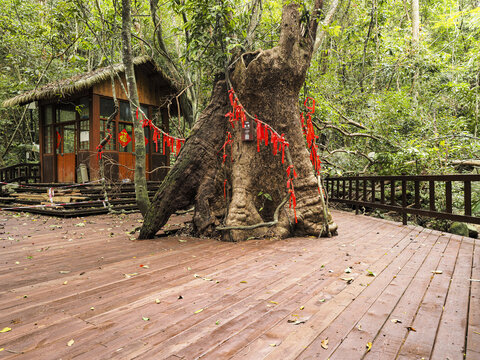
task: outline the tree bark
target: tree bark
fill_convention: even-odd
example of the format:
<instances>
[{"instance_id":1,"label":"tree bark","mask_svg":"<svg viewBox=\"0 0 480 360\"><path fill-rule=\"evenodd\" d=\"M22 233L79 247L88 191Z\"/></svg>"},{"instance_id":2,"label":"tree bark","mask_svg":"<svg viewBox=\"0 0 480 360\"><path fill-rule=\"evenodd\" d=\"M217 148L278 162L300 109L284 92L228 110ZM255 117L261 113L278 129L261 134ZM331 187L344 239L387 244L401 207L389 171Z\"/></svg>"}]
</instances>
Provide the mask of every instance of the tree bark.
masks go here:
<instances>
[{"instance_id":1,"label":"tree bark","mask_svg":"<svg viewBox=\"0 0 480 360\"><path fill-rule=\"evenodd\" d=\"M146 152L144 136L144 131L141 123L137 118L137 113L139 110L139 101L136 83L133 61L131 43L131 21L130 0L122 0L122 53L128 92L129 94L131 119L134 125L135 151L135 171L134 176L136 199L136 203L144 217L150 204L147 187L147 183L145 174L146 166Z\"/></svg>"},{"instance_id":2,"label":"tree bark","mask_svg":"<svg viewBox=\"0 0 480 360\"><path fill-rule=\"evenodd\" d=\"M337 11L338 6L340 2L340 0L333 0L330 5L329 9L322 23L325 26L329 26L333 19L333 18ZM326 30L323 29L317 33L316 39L314 44L313 53L314 54L316 53L318 49L322 44L326 34Z\"/></svg>"},{"instance_id":3,"label":"tree bark","mask_svg":"<svg viewBox=\"0 0 480 360\"><path fill-rule=\"evenodd\" d=\"M239 241L254 237L274 236L282 238L293 235L326 235L324 224L325 220L330 221L332 233L337 229L330 216L325 219L318 183L305 144L300 121L298 99L312 55L317 23L316 15L322 1L317 1L314 15L305 37L301 36L300 15L296 4L286 5L283 10L279 45L272 49L243 54L231 75L231 81L236 94L247 112L256 116L285 137L289 144L289 153L298 177L293 181L297 200L295 221L294 208L281 205L287 196L287 162L282 163L282 154L272 155L272 146L261 145L261 149L257 152L257 142L242 142L242 126L238 122L233 129L224 115L232 109L227 96L227 88L223 80L216 84L210 104L202 114L194 129L193 133L186 142L175 165L159 189L147 214L139 238L151 238L164 225L171 213L190 204L195 203L194 227L198 235L210 235L221 234L224 240ZM222 147L227 129L231 134L233 141L232 146L227 146L227 160L222 164ZM266 198L259 194L269 194Z\"/></svg>"},{"instance_id":4,"label":"tree bark","mask_svg":"<svg viewBox=\"0 0 480 360\"><path fill-rule=\"evenodd\" d=\"M414 45L418 44L419 40L420 23L419 6L419 0L412 0L412 38Z\"/></svg>"}]
</instances>

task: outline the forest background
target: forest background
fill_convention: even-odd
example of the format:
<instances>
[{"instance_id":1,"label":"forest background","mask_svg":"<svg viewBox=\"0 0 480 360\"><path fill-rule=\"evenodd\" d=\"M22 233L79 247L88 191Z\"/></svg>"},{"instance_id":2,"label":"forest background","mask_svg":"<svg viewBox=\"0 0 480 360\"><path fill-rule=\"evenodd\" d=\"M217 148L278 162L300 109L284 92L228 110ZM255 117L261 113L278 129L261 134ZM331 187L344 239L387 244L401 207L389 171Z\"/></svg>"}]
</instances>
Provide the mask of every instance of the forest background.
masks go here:
<instances>
[{"instance_id":1,"label":"forest background","mask_svg":"<svg viewBox=\"0 0 480 360\"><path fill-rule=\"evenodd\" d=\"M320 46L313 59L299 102L308 96L316 99L315 125L320 134L319 149L325 175L361 174L443 174L478 171L475 165L480 157L479 125L480 45L480 2L471 0L334 0L325 2ZM134 0L132 4L133 55L151 55L188 96L191 103L191 113L185 127L173 127L179 136L187 136L192 123L207 104L216 75L224 70L225 63L236 53L250 49L274 47L278 40L282 2L266 0L174 0L161 3L156 0ZM0 16L0 103L4 100L52 81L121 61L121 4L114 0L3 0ZM38 142L38 119L36 113L24 107L0 108L0 167L26 161L35 161L35 146ZM308 22L310 2L302 3L302 15Z\"/></svg>"}]
</instances>

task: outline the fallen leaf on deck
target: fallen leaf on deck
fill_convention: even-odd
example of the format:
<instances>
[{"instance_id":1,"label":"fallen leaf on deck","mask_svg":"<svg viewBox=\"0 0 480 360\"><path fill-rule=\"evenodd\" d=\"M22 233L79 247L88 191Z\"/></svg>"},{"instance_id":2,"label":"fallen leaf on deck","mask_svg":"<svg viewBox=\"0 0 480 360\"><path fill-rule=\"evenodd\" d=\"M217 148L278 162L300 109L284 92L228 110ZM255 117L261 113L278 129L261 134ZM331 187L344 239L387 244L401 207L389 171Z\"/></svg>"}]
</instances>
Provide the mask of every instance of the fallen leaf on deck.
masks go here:
<instances>
[{"instance_id":1,"label":"fallen leaf on deck","mask_svg":"<svg viewBox=\"0 0 480 360\"><path fill-rule=\"evenodd\" d=\"M5 333L11 331L12 329L8 327L3 328L1 331L0 329L0 333Z\"/></svg>"},{"instance_id":2,"label":"fallen leaf on deck","mask_svg":"<svg viewBox=\"0 0 480 360\"><path fill-rule=\"evenodd\" d=\"M340 278L343 280L347 282L347 284L351 284L354 280L354 278Z\"/></svg>"},{"instance_id":3,"label":"fallen leaf on deck","mask_svg":"<svg viewBox=\"0 0 480 360\"><path fill-rule=\"evenodd\" d=\"M90 311L91 309L92 311L96 309L94 307L90 307Z\"/></svg>"},{"instance_id":4,"label":"fallen leaf on deck","mask_svg":"<svg viewBox=\"0 0 480 360\"><path fill-rule=\"evenodd\" d=\"M4 349L4 348L0 348L0 352L5 350Z\"/></svg>"},{"instance_id":5,"label":"fallen leaf on deck","mask_svg":"<svg viewBox=\"0 0 480 360\"><path fill-rule=\"evenodd\" d=\"M432 273L435 274L441 274L444 272L441 270L433 270Z\"/></svg>"},{"instance_id":6,"label":"fallen leaf on deck","mask_svg":"<svg viewBox=\"0 0 480 360\"><path fill-rule=\"evenodd\" d=\"M155 299L155 303L158 304L160 303L160 299Z\"/></svg>"},{"instance_id":7,"label":"fallen leaf on deck","mask_svg":"<svg viewBox=\"0 0 480 360\"><path fill-rule=\"evenodd\" d=\"M203 309L200 309L194 312L194 314L197 314L203 311L205 309L201 308Z\"/></svg>"},{"instance_id":8,"label":"fallen leaf on deck","mask_svg":"<svg viewBox=\"0 0 480 360\"><path fill-rule=\"evenodd\" d=\"M367 276L371 276L374 277L377 275L375 273L369 270L367 270Z\"/></svg>"},{"instance_id":9,"label":"fallen leaf on deck","mask_svg":"<svg viewBox=\"0 0 480 360\"><path fill-rule=\"evenodd\" d=\"M474 331L473 332L480 335L480 332Z\"/></svg>"},{"instance_id":10,"label":"fallen leaf on deck","mask_svg":"<svg viewBox=\"0 0 480 360\"><path fill-rule=\"evenodd\" d=\"M343 271L346 273L351 273L352 271L353 270L349 267L348 267Z\"/></svg>"},{"instance_id":11,"label":"fallen leaf on deck","mask_svg":"<svg viewBox=\"0 0 480 360\"><path fill-rule=\"evenodd\" d=\"M305 321L303 320L293 320L289 319L288 321L287 319L287 323L290 323L294 325L297 325L305 323Z\"/></svg>"},{"instance_id":12,"label":"fallen leaf on deck","mask_svg":"<svg viewBox=\"0 0 480 360\"><path fill-rule=\"evenodd\" d=\"M416 329L410 326L409 326L405 328L409 331L411 331L416 332Z\"/></svg>"},{"instance_id":13,"label":"fallen leaf on deck","mask_svg":"<svg viewBox=\"0 0 480 360\"><path fill-rule=\"evenodd\" d=\"M320 299L319 302L323 303L324 301L325 303L326 299Z\"/></svg>"},{"instance_id":14,"label":"fallen leaf on deck","mask_svg":"<svg viewBox=\"0 0 480 360\"><path fill-rule=\"evenodd\" d=\"M142 320L144 321L148 321L151 319L148 317L142 317Z\"/></svg>"},{"instance_id":15,"label":"fallen leaf on deck","mask_svg":"<svg viewBox=\"0 0 480 360\"><path fill-rule=\"evenodd\" d=\"M301 305L300 310L303 310L304 308L304 306L302 306Z\"/></svg>"},{"instance_id":16,"label":"fallen leaf on deck","mask_svg":"<svg viewBox=\"0 0 480 360\"><path fill-rule=\"evenodd\" d=\"M78 223L74 225L77 227L85 227L85 223Z\"/></svg>"},{"instance_id":17,"label":"fallen leaf on deck","mask_svg":"<svg viewBox=\"0 0 480 360\"><path fill-rule=\"evenodd\" d=\"M60 274L66 274L70 273L70 271L59 271Z\"/></svg>"},{"instance_id":18,"label":"fallen leaf on deck","mask_svg":"<svg viewBox=\"0 0 480 360\"><path fill-rule=\"evenodd\" d=\"M125 278L127 278L127 279L132 277L138 275L138 273L132 273L128 274L124 274Z\"/></svg>"},{"instance_id":19,"label":"fallen leaf on deck","mask_svg":"<svg viewBox=\"0 0 480 360\"><path fill-rule=\"evenodd\" d=\"M372 343L370 342L369 341L366 345L367 351L368 353L370 351L372 347Z\"/></svg>"},{"instance_id":20,"label":"fallen leaf on deck","mask_svg":"<svg viewBox=\"0 0 480 360\"><path fill-rule=\"evenodd\" d=\"M220 323L218 319L215 323L215 325L220 325L218 324Z\"/></svg>"},{"instance_id":21,"label":"fallen leaf on deck","mask_svg":"<svg viewBox=\"0 0 480 360\"><path fill-rule=\"evenodd\" d=\"M180 295L179 294L178 299L183 299L183 297L184 296Z\"/></svg>"},{"instance_id":22,"label":"fallen leaf on deck","mask_svg":"<svg viewBox=\"0 0 480 360\"><path fill-rule=\"evenodd\" d=\"M268 301L273 304L278 304L278 302L274 301Z\"/></svg>"},{"instance_id":23,"label":"fallen leaf on deck","mask_svg":"<svg viewBox=\"0 0 480 360\"><path fill-rule=\"evenodd\" d=\"M328 349L328 338L327 338L321 341L321 347L324 349Z\"/></svg>"},{"instance_id":24,"label":"fallen leaf on deck","mask_svg":"<svg viewBox=\"0 0 480 360\"><path fill-rule=\"evenodd\" d=\"M147 269L149 269L149 266L147 265L140 265L140 267Z\"/></svg>"},{"instance_id":25,"label":"fallen leaf on deck","mask_svg":"<svg viewBox=\"0 0 480 360\"><path fill-rule=\"evenodd\" d=\"M245 280L241 281L239 282L241 283L247 283L247 281L243 281Z\"/></svg>"},{"instance_id":26,"label":"fallen leaf on deck","mask_svg":"<svg viewBox=\"0 0 480 360\"><path fill-rule=\"evenodd\" d=\"M391 322L396 323L402 323L402 321L398 319L391 319Z\"/></svg>"},{"instance_id":27,"label":"fallen leaf on deck","mask_svg":"<svg viewBox=\"0 0 480 360\"><path fill-rule=\"evenodd\" d=\"M69 342L68 340L67 346L70 347L74 344L74 340L72 338Z\"/></svg>"},{"instance_id":28,"label":"fallen leaf on deck","mask_svg":"<svg viewBox=\"0 0 480 360\"><path fill-rule=\"evenodd\" d=\"M68 283L68 281L64 281L63 284L63 285L67 285Z\"/></svg>"},{"instance_id":29,"label":"fallen leaf on deck","mask_svg":"<svg viewBox=\"0 0 480 360\"><path fill-rule=\"evenodd\" d=\"M187 242L187 240L181 239L178 240L178 241L183 243Z\"/></svg>"}]
</instances>

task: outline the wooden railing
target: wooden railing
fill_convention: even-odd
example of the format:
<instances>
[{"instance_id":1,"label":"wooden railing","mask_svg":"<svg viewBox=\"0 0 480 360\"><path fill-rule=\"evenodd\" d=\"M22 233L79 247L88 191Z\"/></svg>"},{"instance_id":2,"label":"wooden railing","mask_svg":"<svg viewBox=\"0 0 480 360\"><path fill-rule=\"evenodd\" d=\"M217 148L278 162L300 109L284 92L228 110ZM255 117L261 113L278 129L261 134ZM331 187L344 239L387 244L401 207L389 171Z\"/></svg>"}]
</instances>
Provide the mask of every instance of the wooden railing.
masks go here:
<instances>
[{"instance_id":1,"label":"wooden railing","mask_svg":"<svg viewBox=\"0 0 480 360\"><path fill-rule=\"evenodd\" d=\"M347 177L330 177L325 179L325 186L329 201L353 205L358 213L360 207L371 208L376 208L395 211L402 215L403 224L407 224L407 214L410 214L470 223L480 224L480 217L472 213L472 206L477 205L473 201L480 201L479 189L474 194L476 198L472 200L472 187L480 189L480 180L480 175L427 175L423 176L369 176Z\"/></svg>"},{"instance_id":2,"label":"wooden railing","mask_svg":"<svg viewBox=\"0 0 480 360\"><path fill-rule=\"evenodd\" d=\"M32 182L35 183L40 181L40 163L23 163L14 165L8 167L0 168L0 181L9 183L13 182L24 183L28 183Z\"/></svg>"}]
</instances>

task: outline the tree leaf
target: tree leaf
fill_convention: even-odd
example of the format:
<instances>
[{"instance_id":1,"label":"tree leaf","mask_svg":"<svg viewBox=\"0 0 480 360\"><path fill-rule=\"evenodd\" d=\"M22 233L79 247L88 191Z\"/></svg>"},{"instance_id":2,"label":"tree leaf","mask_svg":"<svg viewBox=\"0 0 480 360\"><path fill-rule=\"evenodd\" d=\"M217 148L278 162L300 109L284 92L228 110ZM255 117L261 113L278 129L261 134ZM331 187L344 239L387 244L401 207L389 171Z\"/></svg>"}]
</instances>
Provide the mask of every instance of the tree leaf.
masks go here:
<instances>
[{"instance_id":1,"label":"tree leaf","mask_svg":"<svg viewBox=\"0 0 480 360\"><path fill-rule=\"evenodd\" d=\"M74 344L75 341L72 339L69 341L68 340L67 346L70 347Z\"/></svg>"},{"instance_id":2,"label":"tree leaf","mask_svg":"<svg viewBox=\"0 0 480 360\"><path fill-rule=\"evenodd\" d=\"M328 349L328 338L327 338L321 341L321 347L324 349Z\"/></svg>"},{"instance_id":3,"label":"tree leaf","mask_svg":"<svg viewBox=\"0 0 480 360\"><path fill-rule=\"evenodd\" d=\"M372 346L372 342L368 342L366 345L367 351L368 352L371 350Z\"/></svg>"},{"instance_id":4,"label":"tree leaf","mask_svg":"<svg viewBox=\"0 0 480 360\"><path fill-rule=\"evenodd\" d=\"M151 319L148 317L142 317L142 320L144 321L148 321Z\"/></svg>"},{"instance_id":5,"label":"tree leaf","mask_svg":"<svg viewBox=\"0 0 480 360\"><path fill-rule=\"evenodd\" d=\"M194 312L194 314L197 314L203 311L205 309L202 308Z\"/></svg>"},{"instance_id":6,"label":"tree leaf","mask_svg":"<svg viewBox=\"0 0 480 360\"><path fill-rule=\"evenodd\" d=\"M5 333L11 331L12 329L8 327L3 328L1 331L0 329L0 333Z\"/></svg>"}]
</instances>

